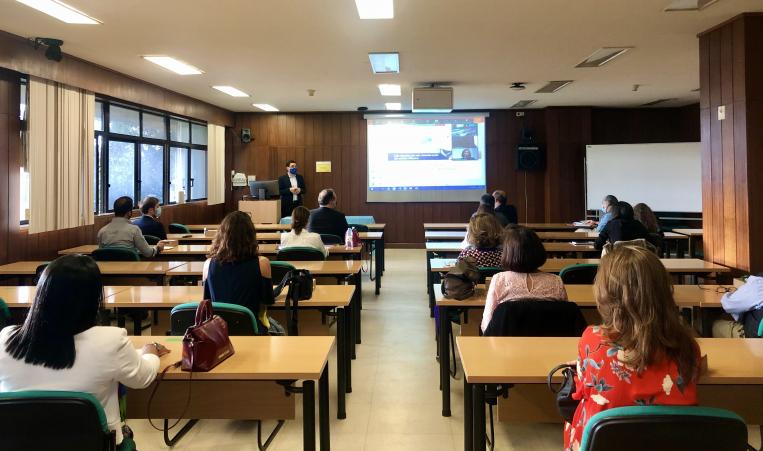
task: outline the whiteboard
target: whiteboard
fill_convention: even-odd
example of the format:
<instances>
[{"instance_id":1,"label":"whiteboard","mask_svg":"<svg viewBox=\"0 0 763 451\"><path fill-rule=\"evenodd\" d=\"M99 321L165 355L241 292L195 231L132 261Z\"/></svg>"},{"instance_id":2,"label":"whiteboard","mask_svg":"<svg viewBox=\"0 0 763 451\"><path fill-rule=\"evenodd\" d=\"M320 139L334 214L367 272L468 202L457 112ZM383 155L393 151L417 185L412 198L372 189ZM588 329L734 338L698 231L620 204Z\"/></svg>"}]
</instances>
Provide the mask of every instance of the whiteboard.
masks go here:
<instances>
[{"instance_id":1,"label":"whiteboard","mask_svg":"<svg viewBox=\"0 0 763 451\"><path fill-rule=\"evenodd\" d=\"M672 212L702 212L701 163L700 142L683 143L628 144L618 145L587 145L586 150L586 196L587 209L596 210L601 207L601 201L607 194L613 194L620 200L634 204L642 202L650 206L653 211Z\"/></svg>"}]
</instances>

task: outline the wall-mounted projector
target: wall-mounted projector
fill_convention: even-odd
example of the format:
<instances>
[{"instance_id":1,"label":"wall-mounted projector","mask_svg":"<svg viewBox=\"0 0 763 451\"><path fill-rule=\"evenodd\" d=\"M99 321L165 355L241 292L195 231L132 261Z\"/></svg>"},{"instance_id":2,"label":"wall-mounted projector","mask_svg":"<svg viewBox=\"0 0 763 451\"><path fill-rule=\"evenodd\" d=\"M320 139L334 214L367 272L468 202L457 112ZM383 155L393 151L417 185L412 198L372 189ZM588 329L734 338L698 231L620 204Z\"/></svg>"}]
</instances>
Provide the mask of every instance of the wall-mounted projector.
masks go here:
<instances>
[{"instance_id":1,"label":"wall-mounted projector","mask_svg":"<svg viewBox=\"0 0 763 451\"><path fill-rule=\"evenodd\" d=\"M412 112L417 113L448 113L452 111L453 107L453 88L449 87L423 87L419 88L414 88L412 92Z\"/></svg>"}]
</instances>

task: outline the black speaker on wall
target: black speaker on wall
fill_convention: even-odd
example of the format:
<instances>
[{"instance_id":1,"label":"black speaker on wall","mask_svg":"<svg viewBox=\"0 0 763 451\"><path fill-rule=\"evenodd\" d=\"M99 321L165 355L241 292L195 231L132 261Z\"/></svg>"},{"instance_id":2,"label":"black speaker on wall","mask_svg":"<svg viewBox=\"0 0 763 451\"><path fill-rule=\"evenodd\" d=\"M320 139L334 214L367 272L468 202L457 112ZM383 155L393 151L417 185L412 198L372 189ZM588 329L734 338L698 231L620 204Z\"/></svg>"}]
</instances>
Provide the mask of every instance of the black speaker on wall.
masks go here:
<instances>
[{"instance_id":1,"label":"black speaker on wall","mask_svg":"<svg viewBox=\"0 0 763 451\"><path fill-rule=\"evenodd\" d=\"M517 148L517 159L516 168L520 171L541 171L545 169L545 154L544 150L540 145L534 144L520 144Z\"/></svg>"},{"instance_id":2,"label":"black speaker on wall","mask_svg":"<svg viewBox=\"0 0 763 451\"><path fill-rule=\"evenodd\" d=\"M241 142L244 143L248 143L252 141L251 130L252 129L246 128L242 128L241 131Z\"/></svg>"}]
</instances>

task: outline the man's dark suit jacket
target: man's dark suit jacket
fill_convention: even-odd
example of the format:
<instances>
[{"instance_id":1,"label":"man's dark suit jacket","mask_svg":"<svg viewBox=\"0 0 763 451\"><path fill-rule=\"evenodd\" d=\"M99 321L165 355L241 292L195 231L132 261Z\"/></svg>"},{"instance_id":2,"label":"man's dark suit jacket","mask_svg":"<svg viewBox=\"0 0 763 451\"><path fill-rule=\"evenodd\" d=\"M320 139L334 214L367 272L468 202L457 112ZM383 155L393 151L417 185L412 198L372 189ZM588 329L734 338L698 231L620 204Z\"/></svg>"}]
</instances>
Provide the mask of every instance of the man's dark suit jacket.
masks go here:
<instances>
[{"instance_id":1,"label":"man's dark suit jacket","mask_svg":"<svg viewBox=\"0 0 763 451\"><path fill-rule=\"evenodd\" d=\"M334 209L327 207L320 207L320 208L312 210L310 216L307 227L310 232L321 234L330 234L338 236L343 239L348 227L348 223L344 214Z\"/></svg>"},{"instance_id":2,"label":"man's dark suit jacket","mask_svg":"<svg viewBox=\"0 0 763 451\"><path fill-rule=\"evenodd\" d=\"M151 235L163 240L167 239L166 233L163 224L154 218L147 215L143 215L131 222L139 227L143 235Z\"/></svg>"},{"instance_id":3,"label":"man's dark suit jacket","mask_svg":"<svg viewBox=\"0 0 763 451\"><path fill-rule=\"evenodd\" d=\"M518 224L518 220L517 209L512 205L508 204L504 204L497 207L495 209L496 212L502 214L508 221L508 223L514 224Z\"/></svg>"},{"instance_id":4,"label":"man's dark suit jacket","mask_svg":"<svg viewBox=\"0 0 763 451\"><path fill-rule=\"evenodd\" d=\"M289 190L292 188L289 175L281 175L278 180L281 203L281 217L287 217L291 215L293 209L298 206L303 205L303 196L306 192L306 188L304 179L302 175L298 174L296 176L298 186L301 190L296 201L293 200L293 193Z\"/></svg>"}]
</instances>

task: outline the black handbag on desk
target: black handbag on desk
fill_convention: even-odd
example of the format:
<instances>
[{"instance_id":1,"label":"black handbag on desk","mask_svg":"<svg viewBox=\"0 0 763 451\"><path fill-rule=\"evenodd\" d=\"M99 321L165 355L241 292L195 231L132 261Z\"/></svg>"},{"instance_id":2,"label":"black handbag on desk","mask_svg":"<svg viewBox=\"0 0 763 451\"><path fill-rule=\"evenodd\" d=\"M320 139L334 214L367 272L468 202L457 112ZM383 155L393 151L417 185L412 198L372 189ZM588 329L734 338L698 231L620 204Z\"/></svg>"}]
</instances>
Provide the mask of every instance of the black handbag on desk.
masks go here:
<instances>
[{"instance_id":1,"label":"black handbag on desk","mask_svg":"<svg viewBox=\"0 0 763 451\"><path fill-rule=\"evenodd\" d=\"M572 395L575 391L575 384L576 366L568 364L561 364L552 369L548 375L547 380L547 384L549 388L556 396L557 409L560 415L566 422L571 423L573 419L576 410L580 401L572 398ZM556 389L552 382L552 377L560 370L562 371L563 381Z\"/></svg>"},{"instance_id":2,"label":"black handbag on desk","mask_svg":"<svg viewBox=\"0 0 763 451\"><path fill-rule=\"evenodd\" d=\"M311 299L313 290L313 279L309 271L304 269L295 269L288 272L280 283L274 290L274 297L278 297L286 286L288 289L285 301L285 312L287 324L287 330L289 335L298 335L298 302L302 300L307 300Z\"/></svg>"}]
</instances>

